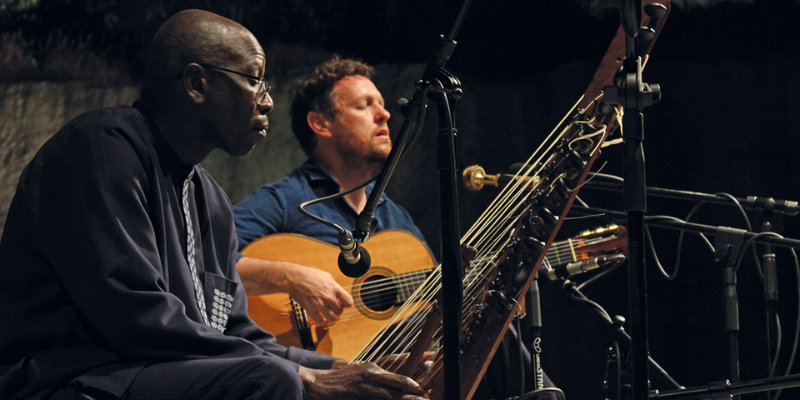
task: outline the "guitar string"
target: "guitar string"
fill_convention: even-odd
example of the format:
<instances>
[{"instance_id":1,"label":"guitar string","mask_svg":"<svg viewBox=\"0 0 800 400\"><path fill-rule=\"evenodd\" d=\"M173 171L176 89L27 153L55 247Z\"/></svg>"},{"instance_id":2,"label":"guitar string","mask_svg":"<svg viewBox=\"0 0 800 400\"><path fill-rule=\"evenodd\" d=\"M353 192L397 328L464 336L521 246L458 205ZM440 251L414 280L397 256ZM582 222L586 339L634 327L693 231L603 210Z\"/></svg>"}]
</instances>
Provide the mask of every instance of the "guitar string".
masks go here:
<instances>
[{"instance_id":1,"label":"guitar string","mask_svg":"<svg viewBox=\"0 0 800 400\"><path fill-rule=\"evenodd\" d=\"M398 345L398 341L400 337L404 337L409 332L413 332L418 333L422 322L427 316L423 316L423 312L413 312L412 306L417 307L422 303L420 300L433 297L426 290L435 287L440 278L438 267L419 288L413 293L411 297L391 320L386 322L380 332L392 332L388 327L401 321L400 315L411 315L410 319L406 317L401 331L394 330L393 340L387 343L381 344L379 342L381 334L373 337L358 357L353 362L357 362L369 360L374 360L385 353L378 352L382 348L396 348L398 353L407 352L409 345ZM430 310L429 305L425 309ZM412 334L412 338L417 336ZM408 340L407 343L413 342Z\"/></svg>"},{"instance_id":2,"label":"guitar string","mask_svg":"<svg viewBox=\"0 0 800 400\"><path fill-rule=\"evenodd\" d=\"M370 300L363 303L369 303L373 300L381 298L386 293L395 293L399 290L398 286L407 286L407 284L397 284L394 278L406 277L410 276L412 280L421 275L425 274L433 268L414 271L406 273L387 276L382 276L379 278L351 285L342 286L343 288L351 292L358 292L361 299ZM603 238L590 238L581 240L572 244L567 241L553 243L546 254L546 258L558 260L566 258L565 255L572 255L573 251L577 252L581 252L583 248L607 241L609 239ZM553 262L551 259L551 264L555 265L559 265L559 261Z\"/></svg>"},{"instance_id":3,"label":"guitar string","mask_svg":"<svg viewBox=\"0 0 800 400\"><path fill-rule=\"evenodd\" d=\"M432 311L432 306L435 302L434 298L441 286L441 266L439 266L433 272L411 297L401 308L409 309L408 304L426 304L426 313L418 312L413 313L414 319L405 323L404 329L396 335L390 346L398 349L402 352L407 352L416 340L404 340L401 344L400 340L405 337L407 332L416 332L412 337L416 337L422 325L427 318L427 312ZM368 359L377 359L381 354L374 352L375 343L371 343L364 349L372 350ZM392 322L385 325L388 329L389 325L397 322L400 318L394 318ZM397 313L405 315L408 313L402 312Z\"/></svg>"},{"instance_id":4,"label":"guitar string","mask_svg":"<svg viewBox=\"0 0 800 400\"><path fill-rule=\"evenodd\" d=\"M377 316L383 313L394 312L397 307L401 289L397 286L404 286L408 289L409 284L397 284L394 279L403 276L411 276L411 279L416 281L418 277L425 274L433 269L425 269L402 274L382 277L377 279L342 287L352 293L357 293L361 303L368 311L373 313ZM546 254L546 258L550 261L551 265L556 266L570 262L575 262L579 260L588 260L588 257L572 258L573 251L581 253L582 249L610 240L603 237L596 237L581 240L575 243L565 241L553 243ZM354 308L346 308L338 320L344 322L362 318L365 311ZM369 306L384 305L386 310L377 310ZM410 285L414 290L421 282ZM384 299L387 294L391 294L390 298Z\"/></svg>"},{"instance_id":5,"label":"guitar string","mask_svg":"<svg viewBox=\"0 0 800 400\"><path fill-rule=\"evenodd\" d=\"M397 301L398 291L401 290L398 286L406 286L409 284L397 284L394 279L403 276L411 276L411 279L416 280L420 275L425 274L433 269L425 269L402 274L382 277L377 279L343 287L352 293L357 292L362 304L371 312L378 314L384 313L397 307ZM562 259L572 255L572 251L581 251L580 248L591 246L609 240L602 238L589 238L573 245L566 241L554 243L546 253L546 257L551 260L552 265L560 265ZM357 319L362 317L363 311L352 308L346 308L338 320L343 322ZM377 303L381 298L386 296L387 293L393 294L391 303L380 302L381 305L385 305L388 309L381 311L368 307ZM419 285L412 285L414 288ZM554 259L559 261L553 262ZM569 257L574 262L575 260Z\"/></svg>"}]
</instances>

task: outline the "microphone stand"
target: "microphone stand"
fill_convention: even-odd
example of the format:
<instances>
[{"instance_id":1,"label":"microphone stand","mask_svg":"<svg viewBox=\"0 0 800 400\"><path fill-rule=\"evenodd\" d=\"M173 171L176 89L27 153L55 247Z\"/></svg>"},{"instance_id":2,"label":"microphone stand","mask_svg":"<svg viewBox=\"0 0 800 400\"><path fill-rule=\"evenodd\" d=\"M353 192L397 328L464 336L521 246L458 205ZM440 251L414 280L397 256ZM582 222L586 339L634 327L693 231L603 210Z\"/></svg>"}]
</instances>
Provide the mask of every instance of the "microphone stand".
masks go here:
<instances>
[{"instance_id":1,"label":"microphone stand","mask_svg":"<svg viewBox=\"0 0 800 400\"><path fill-rule=\"evenodd\" d=\"M421 130L428 95L432 93L437 105L439 119L438 144L438 165L440 181L440 209L442 225L442 248L441 253L442 283L441 296L442 300L443 388L445 399L461 400L460 341L463 296L460 239L458 220L457 185L459 181L455 148L455 125L451 110L462 93L459 80L442 68L451 56L456 44L455 37L462 24L472 0L464 0L454 18L447 35L441 35L435 45L432 57L421 80L415 83L416 90L411 102L401 98L397 105L405 118L396 143L383 166L363 211L359 214L353 236L362 242L368 238L370 225L379 200L384 191L397 162L409 143L408 132L414 131L412 143Z\"/></svg>"},{"instance_id":2,"label":"microphone stand","mask_svg":"<svg viewBox=\"0 0 800 400\"><path fill-rule=\"evenodd\" d=\"M625 182L624 207L627 214L629 248L628 267L629 302L631 321L632 348L630 361L631 365L630 380L632 399L643 400L647 398L648 388L648 373L647 295L645 274L644 215L646 211L644 151L642 145L644 134L642 109L660 100L660 87L653 84L652 88L642 81L642 61L638 39L642 18L642 0L622 0L620 4L620 16L623 29L626 35L626 54L622 70L618 72L615 86L609 86L604 89L606 101L611 104L621 104L625 112L622 123L624 130L624 142L623 163ZM664 14L653 2L647 10L657 18Z\"/></svg>"},{"instance_id":3,"label":"microphone stand","mask_svg":"<svg viewBox=\"0 0 800 400\"><path fill-rule=\"evenodd\" d=\"M800 240L780 238L773 236L758 236L759 234L738 229L723 227L716 227L679 221L671 219L650 219L643 222L649 225L664 228L700 233L715 236L715 261L720 261L724 259L726 263L723 274L725 307L725 328L729 338L729 356L731 380L734 385L739 385L738 332L739 328L738 311L738 298L736 290L736 283L735 268L740 257L740 253L745 250L740 246L746 241L751 241L772 246L780 246L800 249ZM609 216L618 223L625 224L626 216L620 212L589 207L585 208L572 207L569 211L584 215L601 215ZM738 393L733 393L734 398L739 398ZM792 384L792 386L800 386L800 384Z\"/></svg>"},{"instance_id":4,"label":"microphone stand","mask_svg":"<svg viewBox=\"0 0 800 400\"><path fill-rule=\"evenodd\" d=\"M782 231L784 217L797 215L800 207L797 201L783 200L753 196L742 198L718 194L714 195L702 193L651 187L646 187L646 193L653 196L673 199L688 200L732 206L742 204L746 210L750 211L755 215L757 231L778 233ZM742 234L729 228L721 228L717 237L715 262L727 257L727 263L724 272L726 315L726 329L729 333L731 379L734 384L739 381L738 356L738 312L735 269L730 263L736 259L735 254L739 252L743 239ZM777 324L772 324L776 319L778 294L776 260L773 243L766 243L763 258L763 270L764 288L767 316L767 333L768 369L769 377L773 376L772 344L777 334ZM583 188L615 191L619 192L623 190L622 182L618 177L598 173L586 182ZM723 254L720 249L728 249L732 254Z\"/></svg>"},{"instance_id":5,"label":"microphone stand","mask_svg":"<svg viewBox=\"0 0 800 400\"><path fill-rule=\"evenodd\" d=\"M765 302L766 306L766 329L769 377L773 377L779 356L779 335L780 327L778 323L777 308L778 292L776 254L773 245L767 244L762 257ZM792 202L776 201L772 199L763 199L759 202L753 201L747 204L755 215L756 225L761 232L773 232L781 234L783 229L783 223L785 215L797 215L790 208L787 212L786 205ZM766 399L770 399L773 395L769 394ZM773 349L775 353L773 359Z\"/></svg>"},{"instance_id":6,"label":"microphone stand","mask_svg":"<svg viewBox=\"0 0 800 400\"><path fill-rule=\"evenodd\" d=\"M739 320L736 270L739 254L743 251L744 235L747 231L719 226L715 235L715 251L714 260L718 262L725 260L725 266L723 272L723 295L725 311L725 329L728 333L730 378L733 383L739 383L740 378L739 361Z\"/></svg>"},{"instance_id":7,"label":"microphone stand","mask_svg":"<svg viewBox=\"0 0 800 400\"><path fill-rule=\"evenodd\" d=\"M788 216L796 216L800 210L800 205L797 201L783 200L753 196L749 196L745 198L710 194L697 192L653 187L646 187L646 194L649 196L710 203L732 206L732 199L739 203L745 205L746 210L762 212L765 217L773 217L777 214ZM581 187L582 189L591 189L624 192L623 179L612 175L590 172L589 176ZM764 221L769 224L774 225L775 221Z\"/></svg>"},{"instance_id":8,"label":"microphone stand","mask_svg":"<svg viewBox=\"0 0 800 400\"><path fill-rule=\"evenodd\" d=\"M615 338L615 342L623 342L627 347L632 345L631 337L625 331L623 327L624 322L624 318L618 316L612 319L604 309L597 303L588 299L572 281L566 279L563 283L562 287L573 299L582 303L598 313L602 319L606 322L607 326L614 334ZM653 359L648 354L646 366L662 379L671 389L683 389L684 387L677 382ZM617 385L614 385L619 392L623 390ZM615 361L620 363L620 360ZM607 382L610 386L610 382Z\"/></svg>"},{"instance_id":9,"label":"microphone stand","mask_svg":"<svg viewBox=\"0 0 800 400\"><path fill-rule=\"evenodd\" d=\"M716 235L721 227L711 226L707 225L681 221L674 219L645 219L646 225L661 228L686 231L707 235ZM572 207L569 212L585 216L595 216L602 215L610 217L609 220L622 225L626 224L626 214L618 211L591 207ZM800 249L800 240L796 239L780 238L773 236L765 236L754 238L759 234L751 232L744 232L742 235L745 242L754 239L755 243L768 244L776 246L791 248Z\"/></svg>"},{"instance_id":10,"label":"microphone stand","mask_svg":"<svg viewBox=\"0 0 800 400\"><path fill-rule=\"evenodd\" d=\"M707 399L712 400L737 397L742 394L756 393L800 386L800 375L789 375L791 376L778 377L744 382L736 384L732 384L728 381L717 382L711 383L704 387L695 387L683 389L666 391L653 391L650 395L650 399L668 399L672 400L687 399Z\"/></svg>"},{"instance_id":11,"label":"microphone stand","mask_svg":"<svg viewBox=\"0 0 800 400\"><path fill-rule=\"evenodd\" d=\"M521 326L525 327L518 332L529 351L531 364L531 371L533 375L533 392L544 388L544 375L541 363L541 357L542 349L541 340L542 317L540 295L538 284L538 277L535 276L528 290L525 295L526 315L522 319Z\"/></svg>"}]
</instances>

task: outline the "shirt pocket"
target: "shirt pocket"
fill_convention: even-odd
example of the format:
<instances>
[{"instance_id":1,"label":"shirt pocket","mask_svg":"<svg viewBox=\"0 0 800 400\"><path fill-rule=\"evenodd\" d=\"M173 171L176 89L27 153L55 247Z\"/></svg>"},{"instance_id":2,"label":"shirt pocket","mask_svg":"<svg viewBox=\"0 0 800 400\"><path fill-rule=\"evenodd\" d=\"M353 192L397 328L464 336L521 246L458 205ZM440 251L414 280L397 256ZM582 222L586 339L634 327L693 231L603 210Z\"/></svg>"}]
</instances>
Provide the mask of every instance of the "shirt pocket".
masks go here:
<instances>
[{"instance_id":1,"label":"shirt pocket","mask_svg":"<svg viewBox=\"0 0 800 400\"><path fill-rule=\"evenodd\" d=\"M236 282L216 274L205 272L205 295L209 322L212 327L224 333L225 331L229 316L233 307L234 299L234 295L238 286Z\"/></svg>"}]
</instances>

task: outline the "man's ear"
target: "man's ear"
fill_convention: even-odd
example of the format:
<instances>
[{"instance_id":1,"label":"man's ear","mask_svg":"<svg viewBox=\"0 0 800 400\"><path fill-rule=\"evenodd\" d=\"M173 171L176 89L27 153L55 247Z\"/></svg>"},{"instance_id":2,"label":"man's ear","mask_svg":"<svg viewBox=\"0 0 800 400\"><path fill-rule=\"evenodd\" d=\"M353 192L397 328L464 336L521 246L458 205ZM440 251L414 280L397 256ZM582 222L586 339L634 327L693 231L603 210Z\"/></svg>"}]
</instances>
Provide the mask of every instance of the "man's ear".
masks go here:
<instances>
[{"instance_id":1,"label":"man's ear","mask_svg":"<svg viewBox=\"0 0 800 400\"><path fill-rule=\"evenodd\" d=\"M192 102L198 105L204 104L206 94L208 89L208 82L205 76L204 70L199 64L187 64L184 68L181 78L182 86L185 92Z\"/></svg>"},{"instance_id":2,"label":"man's ear","mask_svg":"<svg viewBox=\"0 0 800 400\"><path fill-rule=\"evenodd\" d=\"M310 111L307 116L307 122L310 128L320 137L329 137L332 135L329 128L331 122L328 117L323 114L318 112Z\"/></svg>"}]
</instances>

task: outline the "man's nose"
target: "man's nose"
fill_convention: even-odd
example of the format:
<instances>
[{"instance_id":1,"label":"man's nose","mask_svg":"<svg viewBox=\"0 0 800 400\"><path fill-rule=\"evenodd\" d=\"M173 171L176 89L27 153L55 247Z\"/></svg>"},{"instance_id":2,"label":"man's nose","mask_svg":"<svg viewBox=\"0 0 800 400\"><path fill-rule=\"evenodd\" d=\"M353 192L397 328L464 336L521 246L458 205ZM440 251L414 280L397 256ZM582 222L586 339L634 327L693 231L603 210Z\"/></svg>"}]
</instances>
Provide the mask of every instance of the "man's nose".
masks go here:
<instances>
[{"instance_id":1,"label":"man's nose","mask_svg":"<svg viewBox=\"0 0 800 400\"><path fill-rule=\"evenodd\" d=\"M269 93L267 93L262 100L257 106L258 109L262 114L270 112L274 109L274 103Z\"/></svg>"}]
</instances>

